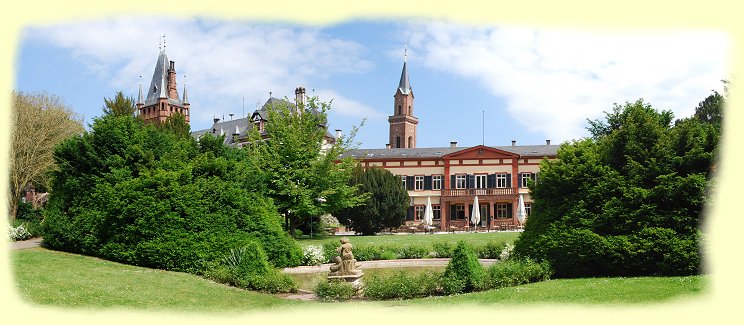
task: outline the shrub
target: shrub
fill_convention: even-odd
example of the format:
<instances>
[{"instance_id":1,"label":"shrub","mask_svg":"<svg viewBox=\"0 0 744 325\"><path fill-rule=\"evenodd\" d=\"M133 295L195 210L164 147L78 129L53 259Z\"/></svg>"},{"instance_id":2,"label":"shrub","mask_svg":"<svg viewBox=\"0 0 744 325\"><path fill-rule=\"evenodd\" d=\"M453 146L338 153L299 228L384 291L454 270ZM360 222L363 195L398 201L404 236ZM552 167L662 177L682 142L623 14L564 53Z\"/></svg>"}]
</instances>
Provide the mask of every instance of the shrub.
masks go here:
<instances>
[{"instance_id":1,"label":"shrub","mask_svg":"<svg viewBox=\"0 0 744 325\"><path fill-rule=\"evenodd\" d=\"M365 288L364 293L365 297L374 300L407 299L430 296L439 292L439 283L440 275L432 272L426 272L416 275L406 271L400 270L392 275L386 276L375 275L365 280Z\"/></svg>"},{"instance_id":2,"label":"shrub","mask_svg":"<svg viewBox=\"0 0 744 325\"><path fill-rule=\"evenodd\" d=\"M469 246L463 241L459 241L454 250L451 258L444 272L443 277L448 280L455 279L462 281L462 290L449 291L445 288L446 293L453 293L468 292L476 290L483 275L483 268L480 264L475 254Z\"/></svg>"},{"instance_id":3,"label":"shrub","mask_svg":"<svg viewBox=\"0 0 744 325\"><path fill-rule=\"evenodd\" d=\"M14 227L10 225L8 227L9 238L13 241L20 241L32 238L32 234L25 228L25 223L22 223L16 227Z\"/></svg>"},{"instance_id":4,"label":"shrub","mask_svg":"<svg viewBox=\"0 0 744 325\"><path fill-rule=\"evenodd\" d=\"M483 290L494 289L541 281L549 279L551 270L547 262L540 263L530 260L510 260L494 264L489 267L485 270L485 275L482 287Z\"/></svg>"},{"instance_id":5,"label":"shrub","mask_svg":"<svg viewBox=\"0 0 744 325\"><path fill-rule=\"evenodd\" d=\"M412 244L408 245L401 246L396 249L397 258L402 259L418 259L426 257L430 251L425 246Z\"/></svg>"},{"instance_id":6,"label":"shrub","mask_svg":"<svg viewBox=\"0 0 744 325\"><path fill-rule=\"evenodd\" d=\"M297 292L297 286L291 277L271 267L263 250L257 242L255 244L232 249L218 263L211 263L205 272L205 276L217 282L223 283L242 288L251 289L269 293L286 292Z\"/></svg>"},{"instance_id":7,"label":"shrub","mask_svg":"<svg viewBox=\"0 0 744 325\"><path fill-rule=\"evenodd\" d=\"M315 295L319 300L324 301L343 301L351 299L354 295L356 291L352 284L344 281L337 281L323 281L319 283L315 288Z\"/></svg>"},{"instance_id":8,"label":"shrub","mask_svg":"<svg viewBox=\"0 0 744 325\"><path fill-rule=\"evenodd\" d=\"M452 246L449 242L435 242L433 245L433 249L437 257L442 258L448 258L452 257L452 253L454 248Z\"/></svg>"},{"instance_id":9,"label":"shrub","mask_svg":"<svg viewBox=\"0 0 744 325\"><path fill-rule=\"evenodd\" d=\"M515 246L513 244L509 243L508 243L506 244L505 244L504 248L500 254L499 253L498 259L504 261L504 260L508 260L511 256Z\"/></svg>"},{"instance_id":10,"label":"shrub","mask_svg":"<svg viewBox=\"0 0 744 325\"><path fill-rule=\"evenodd\" d=\"M498 259L501 254L506 246L506 242L489 241L482 245L477 245L473 248L479 258L484 259Z\"/></svg>"},{"instance_id":11,"label":"shrub","mask_svg":"<svg viewBox=\"0 0 744 325\"><path fill-rule=\"evenodd\" d=\"M338 251L337 253L337 248L341 246L339 241L328 241L323 243L322 248L324 259L324 263L328 263L332 261L333 261L334 257L339 255Z\"/></svg>"},{"instance_id":12,"label":"shrub","mask_svg":"<svg viewBox=\"0 0 744 325\"><path fill-rule=\"evenodd\" d=\"M309 245L303 249L303 265L318 265L323 264L326 260L322 246Z\"/></svg>"}]
</instances>

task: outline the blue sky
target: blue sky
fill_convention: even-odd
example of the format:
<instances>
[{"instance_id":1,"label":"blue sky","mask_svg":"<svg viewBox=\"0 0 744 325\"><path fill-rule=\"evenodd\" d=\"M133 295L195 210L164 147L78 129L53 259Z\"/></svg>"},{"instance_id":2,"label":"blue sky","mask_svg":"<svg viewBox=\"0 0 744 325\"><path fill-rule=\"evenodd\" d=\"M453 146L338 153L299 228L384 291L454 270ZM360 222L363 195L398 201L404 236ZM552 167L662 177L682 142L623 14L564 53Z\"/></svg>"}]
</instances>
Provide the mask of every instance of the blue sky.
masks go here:
<instances>
[{"instance_id":1,"label":"blue sky","mask_svg":"<svg viewBox=\"0 0 744 325\"><path fill-rule=\"evenodd\" d=\"M186 81L189 93L192 131L211 127L213 116L250 114L273 93L273 97L293 97L296 86L303 86L324 101L334 100L329 117L330 129L342 129L344 133L366 120L356 139L362 148L383 148L388 141L387 116L393 113L393 98L403 65L403 47L407 45L409 76L415 96L415 115L419 118L418 147L443 147L456 140L461 145L509 145L512 139L521 144L543 144L546 138L558 143L586 136L586 118L601 118L614 104L643 98L659 109L672 110L678 118L691 115L696 105L714 90L722 91L721 79L731 79L728 67L730 45L726 33L683 29L646 30L550 28L502 25L472 25L441 20L354 20L320 27L297 24L260 21L195 18L180 19L157 16L132 16L25 27L22 33L16 59L15 89L22 91L44 91L64 97L66 103L85 118L86 124L101 113L104 97L112 97L118 90L135 97L140 77L146 88L152 76L161 35L166 35L166 51L177 67L179 94Z\"/></svg>"}]
</instances>

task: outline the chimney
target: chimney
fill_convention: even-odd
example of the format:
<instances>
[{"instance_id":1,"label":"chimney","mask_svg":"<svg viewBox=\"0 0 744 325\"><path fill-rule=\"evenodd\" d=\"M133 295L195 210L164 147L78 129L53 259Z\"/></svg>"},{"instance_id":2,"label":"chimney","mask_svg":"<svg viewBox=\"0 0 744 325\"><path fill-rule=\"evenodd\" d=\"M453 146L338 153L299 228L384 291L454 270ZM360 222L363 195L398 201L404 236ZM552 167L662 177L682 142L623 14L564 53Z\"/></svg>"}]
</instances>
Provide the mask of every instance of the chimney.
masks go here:
<instances>
[{"instance_id":1,"label":"chimney","mask_svg":"<svg viewBox=\"0 0 744 325\"><path fill-rule=\"evenodd\" d=\"M450 143L450 147L452 148L456 148L457 146L457 141L451 141Z\"/></svg>"},{"instance_id":2,"label":"chimney","mask_svg":"<svg viewBox=\"0 0 744 325\"><path fill-rule=\"evenodd\" d=\"M297 87L295 90L296 99L296 103L298 111L304 110L305 108L305 94L306 92L304 87Z\"/></svg>"},{"instance_id":3,"label":"chimney","mask_svg":"<svg viewBox=\"0 0 744 325\"><path fill-rule=\"evenodd\" d=\"M516 146L516 140L512 140L512 142L511 140L512 146Z\"/></svg>"},{"instance_id":4,"label":"chimney","mask_svg":"<svg viewBox=\"0 0 744 325\"><path fill-rule=\"evenodd\" d=\"M215 118L217 117L213 118L213 122L216 124L217 123L219 123L220 119L221 118Z\"/></svg>"},{"instance_id":5,"label":"chimney","mask_svg":"<svg viewBox=\"0 0 744 325\"><path fill-rule=\"evenodd\" d=\"M337 129L335 130L336 134L336 137L337 139L341 137L341 131L343 130L339 129Z\"/></svg>"},{"instance_id":6,"label":"chimney","mask_svg":"<svg viewBox=\"0 0 744 325\"><path fill-rule=\"evenodd\" d=\"M389 143L387 144L386 145L386 149L391 149L391 145Z\"/></svg>"},{"instance_id":7,"label":"chimney","mask_svg":"<svg viewBox=\"0 0 744 325\"><path fill-rule=\"evenodd\" d=\"M550 145L550 141L552 141L550 139L546 139L546 145Z\"/></svg>"}]
</instances>

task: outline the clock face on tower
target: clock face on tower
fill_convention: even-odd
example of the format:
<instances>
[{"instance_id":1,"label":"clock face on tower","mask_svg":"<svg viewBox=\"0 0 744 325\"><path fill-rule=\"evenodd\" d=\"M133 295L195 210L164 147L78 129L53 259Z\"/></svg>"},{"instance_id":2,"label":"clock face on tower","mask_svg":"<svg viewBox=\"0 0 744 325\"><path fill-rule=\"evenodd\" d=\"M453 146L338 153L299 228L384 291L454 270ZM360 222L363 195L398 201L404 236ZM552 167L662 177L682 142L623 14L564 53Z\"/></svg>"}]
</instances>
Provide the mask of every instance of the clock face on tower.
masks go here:
<instances>
[{"instance_id":1,"label":"clock face on tower","mask_svg":"<svg viewBox=\"0 0 744 325\"><path fill-rule=\"evenodd\" d=\"M399 132L399 126L398 128L396 125L395 130L396 133Z\"/></svg>"}]
</instances>

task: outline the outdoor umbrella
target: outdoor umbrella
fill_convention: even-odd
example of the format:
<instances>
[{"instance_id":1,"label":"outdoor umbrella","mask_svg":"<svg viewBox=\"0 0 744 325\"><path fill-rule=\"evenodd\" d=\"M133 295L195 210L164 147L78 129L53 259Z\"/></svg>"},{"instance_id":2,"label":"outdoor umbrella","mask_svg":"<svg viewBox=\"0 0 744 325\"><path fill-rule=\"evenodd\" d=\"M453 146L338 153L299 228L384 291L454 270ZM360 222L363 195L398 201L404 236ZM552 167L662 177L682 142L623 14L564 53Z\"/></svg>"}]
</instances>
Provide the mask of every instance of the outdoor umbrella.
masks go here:
<instances>
[{"instance_id":1,"label":"outdoor umbrella","mask_svg":"<svg viewBox=\"0 0 744 325\"><path fill-rule=\"evenodd\" d=\"M427 197L427 201L425 209L423 222L428 231L429 230L433 223L433 212L430 197Z\"/></svg>"},{"instance_id":2,"label":"outdoor umbrella","mask_svg":"<svg viewBox=\"0 0 744 325\"><path fill-rule=\"evenodd\" d=\"M478 198L479 197L475 196L473 206L473 210L471 214L471 221L475 226L477 231L477 225L480 221L480 210L479 205Z\"/></svg>"},{"instance_id":3,"label":"outdoor umbrella","mask_svg":"<svg viewBox=\"0 0 744 325\"><path fill-rule=\"evenodd\" d=\"M518 201L517 214L518 221L522 224L523 224L526 216L524 201L522 193L521 195L520 193Z\"/></svg>"}]
</instances>

